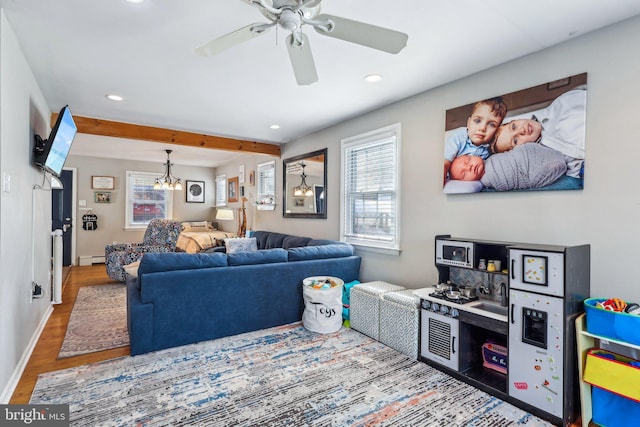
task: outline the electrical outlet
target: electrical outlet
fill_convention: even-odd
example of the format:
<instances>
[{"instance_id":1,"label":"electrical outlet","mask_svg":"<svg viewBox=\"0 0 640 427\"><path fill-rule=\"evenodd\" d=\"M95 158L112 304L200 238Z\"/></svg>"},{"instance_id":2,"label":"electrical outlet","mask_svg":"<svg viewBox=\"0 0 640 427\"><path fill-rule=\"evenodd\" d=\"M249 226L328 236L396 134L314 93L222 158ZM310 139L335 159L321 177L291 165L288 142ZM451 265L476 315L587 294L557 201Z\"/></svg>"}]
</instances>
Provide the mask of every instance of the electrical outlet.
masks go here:
<instances>
[{"instance_id":1,"label":"electrical outlet","mask_svg":"<svg viewBox=\"0 0 640 427\"><path fill-rule=\"evenodd\" d=\"M32 297L35 298L41 298L45 295L44 294L42 287L35 282L32 282Z\"/></svg>"}]
</instances>

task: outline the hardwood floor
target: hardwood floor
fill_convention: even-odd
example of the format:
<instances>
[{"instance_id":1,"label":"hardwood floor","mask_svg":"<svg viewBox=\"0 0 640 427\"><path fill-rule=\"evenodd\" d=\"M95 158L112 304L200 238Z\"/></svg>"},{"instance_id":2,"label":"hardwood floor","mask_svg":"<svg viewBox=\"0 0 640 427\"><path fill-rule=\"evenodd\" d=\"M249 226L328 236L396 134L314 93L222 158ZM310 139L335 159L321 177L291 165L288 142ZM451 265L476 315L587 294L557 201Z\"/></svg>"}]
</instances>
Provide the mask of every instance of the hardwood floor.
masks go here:
<instances>
[{"instance_id":1,"label":"hardwood floor","mask_svg":"<svg viewBox=\"0 0 640 427\"><path fill-rule=\"evenodd\" d=\"M93 286L114 283L114 281L107 276L104 264L90 266L72 267L64 280L62 304L54 305L54 309L39 339L10 401L11 404L28 404L39 374L67 368L129 355L130 351L129 346L66 358L58 360L57 356L64 338L71 313L79 288L85 286Z\"/></svg>"}]
</instances>

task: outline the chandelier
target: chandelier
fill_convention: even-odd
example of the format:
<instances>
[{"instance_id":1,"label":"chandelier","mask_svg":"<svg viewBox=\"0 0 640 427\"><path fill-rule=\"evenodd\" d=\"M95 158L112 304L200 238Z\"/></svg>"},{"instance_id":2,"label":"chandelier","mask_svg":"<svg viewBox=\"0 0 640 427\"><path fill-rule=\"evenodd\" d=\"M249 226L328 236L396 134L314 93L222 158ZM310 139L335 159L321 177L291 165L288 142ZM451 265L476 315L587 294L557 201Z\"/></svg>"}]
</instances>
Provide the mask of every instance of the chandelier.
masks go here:
<instances>
[{"instance_id":1,"label":"chandelier","mask_svg":"<svg viewBox=\"0 0 640 427\"><path fill-rule=\"evenodd\" d=\"M171 168L172 164L169 157L172 150L166 149L167 156L167 160L165 166L165 174L161 177L155 179L154 186L153 188L156 190L183 190L180 178L175 178L171 173Z\"/></svg>"},{"instance_id":2,"label":"chandelier","mask_svg":"<svg viewBox=\"0 0 640 427\"><path fill-rule=\"evenodd\" d=\"M306 165L302 161L300 164L302 168L301 179L301 185L294 187L294 196L313 196L313 189L307 185L306 180L307 175L305 173L305 169Z\"/></svg>"}]
</instances>

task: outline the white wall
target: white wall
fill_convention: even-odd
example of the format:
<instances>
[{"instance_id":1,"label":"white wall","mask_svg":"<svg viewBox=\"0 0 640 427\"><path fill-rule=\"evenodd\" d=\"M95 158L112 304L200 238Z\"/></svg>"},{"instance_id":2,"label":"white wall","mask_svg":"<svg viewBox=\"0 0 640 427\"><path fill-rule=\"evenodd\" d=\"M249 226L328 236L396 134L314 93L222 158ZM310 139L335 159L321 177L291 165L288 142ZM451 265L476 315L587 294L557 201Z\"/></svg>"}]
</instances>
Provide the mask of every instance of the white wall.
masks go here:
<instances>
[{"instance_id":1,"label":"white wall","mask_svg":"<svg viewBox=\"0 0 640 427\"><path fill-rule=\"evenodd\" d=\"M271 229L297 234L339 238L339 164L341 139L398 122L402 123L402 254L396 257L359 251L363 257L362 280L384 280L413 288L424 287L438 280L433 263L434 236L438 234L509 241L569 245L591 243L591 287L593 296L618 297L640 302L640 287L637 283L640 230L638 226L640 193L636 185L640 147L637 124L640 113L640 55L634 55L640 35L640 17L622 23L443 86L327 129L284 146L283 159L324 147L329 147L328 220L288 219L277 215L264 222ZM586 148L585 189L580 191L534 192L514 192L498 194L444 195L441 186L445 110L475 101L521 89L583 72L588 72L587 136Z\"/></svg>"},{"instance_id":2,"label":"white wall","mask_svg":"<svg viewBox=\"0 0 640 427\"><path fill-rule=\"evenodd\" d=\"M33 190L33 186L42 184L43 174L31 165L31 151L34 132L42 134L49 132L48 122L51 113L4 14L0 10L0 169L3 177L10 177L11 184L10 191L0 191L0 403L6 403L17 380L18 366L26 364L27 351L35 343L36 332L50 311L50 279L49 272L51 248L51 193L47 191ZM46 293L44 298L31 300L31 285L32 279L42 285Z\"/></svg>"}]
</instances>

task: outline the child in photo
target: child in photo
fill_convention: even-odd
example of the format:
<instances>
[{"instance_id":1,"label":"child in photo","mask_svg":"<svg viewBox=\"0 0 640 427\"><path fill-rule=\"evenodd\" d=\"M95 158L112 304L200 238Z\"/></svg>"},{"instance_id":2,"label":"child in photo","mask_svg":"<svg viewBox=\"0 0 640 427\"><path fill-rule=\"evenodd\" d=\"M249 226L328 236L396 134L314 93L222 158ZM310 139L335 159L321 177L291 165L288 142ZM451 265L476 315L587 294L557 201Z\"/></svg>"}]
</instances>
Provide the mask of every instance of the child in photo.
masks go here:
<instances>
[{"instance_id":1,"label":"child in photo","mask_svg":"<svg viewBox=\"0 0 640 427\"><path fill-rule=\"evenodd\" d=\"M572 177L579 178L582 171L584 160L586 117L586 90L580 89L574 89L559 96L548 106L529 118L512 120L500 126L491 145L491 152L496 153L501 153L512 149L521 144L535 142L558 151L564 155L567 166L567 175Z\"/></svg>"},{"instance_id":2,"label":"child in photo","mask_svg":"<svg viewBox=\"0 0 640 427\"><path fill-rule=\"evenodd\" d=\"M485 160L490 155L489 146L493 139L497 129L499 128L507 112L507 108L501 96L476 102L467 121L467 128L461 128L453 130L445 142L444 155L444 183L446 181L452 162L456 157L463 155L471 155L478 156Z\"/></svg>"}]
</instances>

